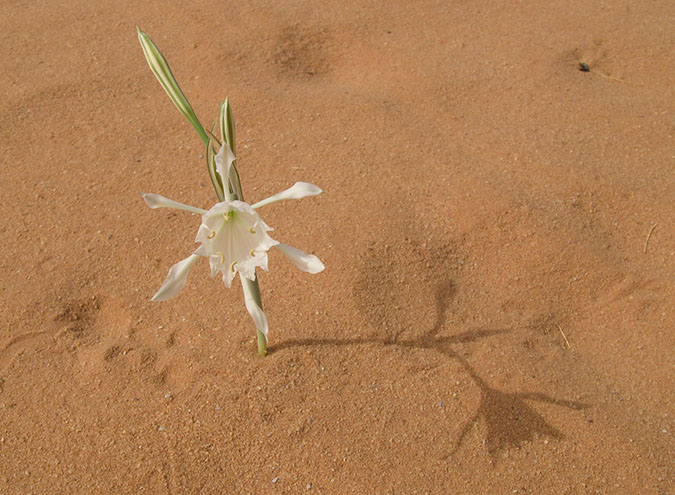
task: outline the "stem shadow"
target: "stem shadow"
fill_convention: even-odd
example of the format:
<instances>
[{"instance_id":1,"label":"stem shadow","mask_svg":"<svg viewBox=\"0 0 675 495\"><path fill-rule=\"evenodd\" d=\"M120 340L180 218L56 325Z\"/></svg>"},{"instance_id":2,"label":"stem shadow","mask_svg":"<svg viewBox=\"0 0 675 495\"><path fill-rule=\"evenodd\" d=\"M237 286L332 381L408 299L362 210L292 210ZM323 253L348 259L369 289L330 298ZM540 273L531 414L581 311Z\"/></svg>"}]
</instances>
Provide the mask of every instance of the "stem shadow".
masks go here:
<instances>
[{"instance_id":1,"label":"stem shadow","mask_svg":"<svg viewBox=\"0 0 675 495\"><path fill-rule=\"evenodd\" d=\"M282 342L269 349L272 354L295 347L340 347L379 344L384 347L393 346L426 350L439 353L446 358L454 361L461 366L480 390L480 402L475 414L463 425L453 448L446 458L456 454L464 443L471 428L483 421L486 426L485 444L489 455L496 462L501 451L518 447L539 437L546 437L558 440L564 439L564 434L552 425L525 401L532 401L551 404L571 409L585 409L587 404L551 397L541 393L510 393L501 391L489 385L467 359L456 352L452 347L458 344L474 343L501 334L510 333L510 329L476 329L449 336L439 335L446 322L448 309L456 291L455 285L448 279L437 286L435 292L435 300L437 315L433 327L418 338L412 339L400 339L400 333L378 337L343 339L298 339Z\"/></svg>"}]
</instances>

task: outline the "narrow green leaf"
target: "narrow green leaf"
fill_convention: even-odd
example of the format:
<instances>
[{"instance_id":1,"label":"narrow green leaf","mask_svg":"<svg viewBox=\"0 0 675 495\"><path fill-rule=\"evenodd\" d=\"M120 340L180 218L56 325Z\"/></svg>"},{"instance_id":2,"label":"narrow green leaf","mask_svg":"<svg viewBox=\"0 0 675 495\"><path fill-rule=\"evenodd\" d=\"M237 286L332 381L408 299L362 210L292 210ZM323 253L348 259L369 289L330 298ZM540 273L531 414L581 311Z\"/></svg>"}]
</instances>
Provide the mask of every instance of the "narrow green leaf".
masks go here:
<instances>
[{"instance_id":1,"label":"narrow green leaf","mask_svg":"<svg viewBox=\"0 0 675 495\"><path fill-rule=\"evenodd\" d=\"M215 155L216 154L213 141L210 137L206 145L206 150L207 170L212 183L219 201L222 202L225 198L223 185L219 176L216 172ZM212 125L211 133L212 135L216 128L217 122Z\"/></svg>"},{"instance_id":2,"label":"narrow green leaf","mask_svg":"<svg viewBox=\"0 0 675 495\"><path fill-rule=\"evenodd\" d=\"M236 156L235 129L233 114L229 103L229 99L227 99L221 104L219 118L221 135L223 143L227 143L235 156ZM230 169L230 174L229 181L231 185L232 192L238 200L244 201L240 180L235 160Z\"/></svg>"},{"instance_id":3,"label":"narrow green leaf","mask_svg":"<svg viewBox=\"0 0 675 495\"><path fill-rule=\"evenodd\" d=\"M230 146L231 151L236 157L235 134L235 124L228 97L221 105L220 110L220 129L223 142L227 142Z\"/></svg>"},{"instance_id":4,"label":"narrow green leaf","mask_svg":"<svg viewBox=\"0 0 675 495\"><path fill-rule=\"evenodd\" d=\"M137 27L139 41L143 50L146 60L157 79L177 108L195 129L204 143L208 144L209 139L202 125L198 119L193 109L177 82L165 58L149 36L148 36Z\"/></svg>"},{"instance_id":5,"label":"narrow green leaf","mask_svg":"<svg viewBox=\"0 0 675 495\"><path fill-rule=\"evenodd\" d=\"M236 165L236 160L232 165L230 169L230 175L229 179L232 186L235 198L241 201L245 201L243 196L243 192L241 186L240 179Z\"/></svg>"}]
</instances>

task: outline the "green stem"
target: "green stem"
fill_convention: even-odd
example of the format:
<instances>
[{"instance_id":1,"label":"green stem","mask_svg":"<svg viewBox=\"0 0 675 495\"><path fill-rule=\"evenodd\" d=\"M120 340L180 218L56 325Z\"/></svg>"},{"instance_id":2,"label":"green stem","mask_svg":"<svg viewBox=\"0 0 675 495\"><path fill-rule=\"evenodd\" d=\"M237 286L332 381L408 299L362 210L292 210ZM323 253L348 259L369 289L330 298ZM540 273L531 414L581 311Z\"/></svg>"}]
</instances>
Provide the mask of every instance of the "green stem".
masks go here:
<instances>
[{"instance_id":1,"label":"green stem","mask_svg":"<svg viewBox=\"0 0 675 495\"><path fill-rule=\"evenodd\" d=\"M256 276L255 280L251 281L242 276L240 277L242 284L246 284L249 293L252 297L255 303L263 310L259 285L257 275ZM263 357L265 357L267 353L267 337L257 328L257 333L258 353ZM232 194L237 198L236 192ZM241 187L239 183L239 191Z\"/></svg>"},{"instance_id":2,"label":"green stem","mask_svg":"<svg viewBox=\"0 0 675 495\"><path fill-rule=\"evenodd\" d=\"M249 280L242 276L240 277L245 295L253 299L253 302L259 306L262 311L262 307L261 296L257 276L254 281ZM267 353L267 339L263 332L257 329L257 333L258 353L264 357Z\"/></svg>"},{"instance_id":3,"label":"green stem","mask_svg":"<svg viewBox=\"0 0 675 495\"><path fill-rule=\"evenodd\" d=\"M267 353L267 350L266 346L267 342L265 335L259 330L257 330L258 352L262 357L265 357Z\"/></svg>"},{"instance_id":4,"label":"green stem","mask_svg":"<svg viewBox=\"0 0 675 495\"><path fill-rule=\"evenodd\" d=\"M223 145L229 145L233 153L235 153L235 145L234 140L235 134L234 121L228 100L226 100L221 107L220 119L221 133L223 140ZM230 196L230 200L235 200L244 201L240 178L234 162L230 171L230 177L223 179L223 190L226 196ZM258 306L263 310L259 285L257 277L252 282L244 277L240 277L245 292L248 292ZM261 356L265 357L267 353L267 338L261 330L257 328L257 336L258 352ZM230 194L230 187L228 183L232 185Z\"/></svg>"}]
</instances>

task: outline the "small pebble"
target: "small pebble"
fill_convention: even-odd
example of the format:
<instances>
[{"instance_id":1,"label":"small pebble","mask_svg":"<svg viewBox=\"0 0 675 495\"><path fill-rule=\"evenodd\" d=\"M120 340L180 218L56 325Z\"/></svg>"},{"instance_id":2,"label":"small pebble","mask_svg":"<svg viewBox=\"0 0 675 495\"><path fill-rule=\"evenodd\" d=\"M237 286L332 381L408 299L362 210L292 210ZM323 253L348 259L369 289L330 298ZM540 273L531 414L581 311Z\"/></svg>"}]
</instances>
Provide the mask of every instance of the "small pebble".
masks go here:
<instances>
[{"instance_id":1,"label":"small pebble","mask_svg":"<svg viewBox=\"0 0 675 495\"><path fill-rule=\"evenodd\" d=\"M277 483L279 479L279 477L275 477L272 481L272 483Z\"/></svg>"}]
</instances>

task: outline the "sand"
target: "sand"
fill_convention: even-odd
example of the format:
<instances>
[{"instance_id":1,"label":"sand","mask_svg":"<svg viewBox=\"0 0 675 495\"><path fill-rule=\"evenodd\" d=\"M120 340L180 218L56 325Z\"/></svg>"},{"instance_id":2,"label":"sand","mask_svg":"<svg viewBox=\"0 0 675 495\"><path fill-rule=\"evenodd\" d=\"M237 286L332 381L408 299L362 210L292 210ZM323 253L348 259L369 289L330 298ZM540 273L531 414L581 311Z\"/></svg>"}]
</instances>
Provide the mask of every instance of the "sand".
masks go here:
<instances>
[{"instance_id":1,"label":"sand","mask_svg":"<svg viewBox=\"0 0 675 495\"><path fill-rule=\"evenodd\" d=\"M227 2L4 1L0 6L1 60L0 275L0 494L242 493L405 494L419 493L673 494L674 267L673 62L675 3L667 0L320 2L275 1ZM316 276L300 272L276 252L270 253L270 271L259 275L263 301L270 324L270 355L256 355L255 331L237 281L229 291L199 263L179 297L158 304L150 300L172 265L192 252L199 217L190 213L148 209L137 192L152 192L207 209L215 203L201 141L168 99L148 69L136 37L137 24L158 43L205 126L216 120L219 103L229 96L237 123L238 164L246 199L255 202L302 180L321 186L325 195L266 206L261 213L277 239L321 257L327 269Z\"/></svg>"}]
</instances>

